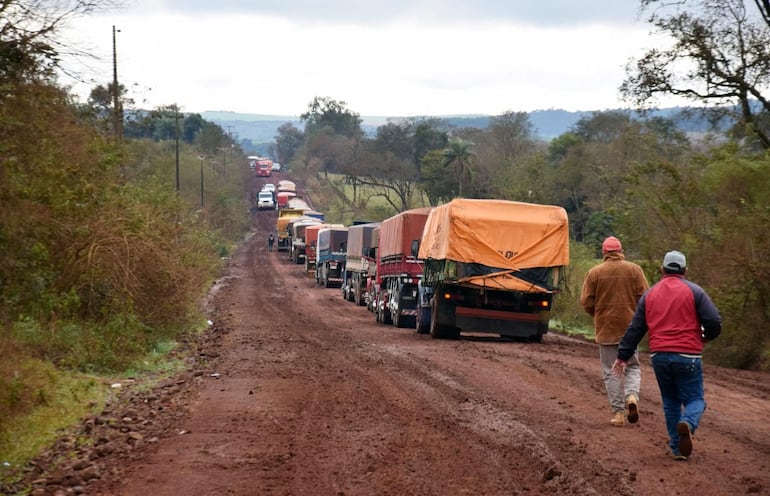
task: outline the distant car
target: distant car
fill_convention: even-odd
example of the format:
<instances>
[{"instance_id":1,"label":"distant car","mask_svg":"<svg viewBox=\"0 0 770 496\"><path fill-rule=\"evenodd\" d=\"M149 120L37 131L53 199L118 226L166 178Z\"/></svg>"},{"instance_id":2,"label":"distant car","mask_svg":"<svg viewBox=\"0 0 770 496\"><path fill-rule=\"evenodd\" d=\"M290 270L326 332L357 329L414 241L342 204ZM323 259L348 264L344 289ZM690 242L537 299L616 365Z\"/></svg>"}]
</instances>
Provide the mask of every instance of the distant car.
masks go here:
<instances>
[{"instance_id":1,"label":"distant car","mask_svg":"<svg viewBox=\"0 0 770 496\"><path fill-rule=\"evenodd\" d=\"M262 191L268 191L272 192L276 190L276 189L275 185L271 183L268 183L264 185L263 184Z\"/></svg>"},{"instance_id":2,"label":"distant car","mask_svg":"<svg viewBox=\"0 0 770 496\"><path fill-rule=\"evenodd\" d=\"M280 171L282 167L281 168L281 164L277 162L273 162L272 167L272 171Z\"/></svg>"},{"instance_id":3,"label":"distant car","mask_svg":"<svg viewBox=\"0 0 770 496\"><path fill-rule=\"evenodd\" d=\"M258 195L257 207L259 210L270 209L275 209L275 202L274 197L272 192L268 191L260 191Z\"/></svg>"}]
</instances>

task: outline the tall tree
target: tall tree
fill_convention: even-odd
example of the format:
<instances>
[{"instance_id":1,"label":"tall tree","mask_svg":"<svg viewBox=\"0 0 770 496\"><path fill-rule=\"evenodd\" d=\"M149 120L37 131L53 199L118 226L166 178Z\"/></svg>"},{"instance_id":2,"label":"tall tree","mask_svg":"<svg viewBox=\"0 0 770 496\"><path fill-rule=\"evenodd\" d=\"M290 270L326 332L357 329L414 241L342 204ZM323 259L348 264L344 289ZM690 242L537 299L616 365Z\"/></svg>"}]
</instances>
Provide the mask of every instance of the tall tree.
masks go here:
<instances>
[{"instance_id":1,"label":"tall tree","mask_svg":"<svg viewBox=\"0 0 770 496\"><path fill-rule=\"evenodd\" d=\"M288 165L301 147L304 141L304 136L303 132L291 123L288 122L281 125L277 130L278 134L274 137L276 145L276 155L279 162L285 165Z\"/></svg>"},{"instance_id":2,"label":"tall tree","mask_svg":"<svg viewBox=\"0 0 770 496\"><path fill-rule=\"evenodd\" d=\"M494 140L493 142L496 150L503 162L508 162L518 155L530 149L533 145L532 134L532 125L526 112L517 112L509 111L491 118L489 128Z\"/></svg>"},{"instance_id":3,"label":"tall tree","mask_svg":"<svg viewBox=\"0 0 770 496\"><path fill-rule=\"evenodd\" d=\"M446 174L446 168L443 164L444 159L443 150L431 150L424 155L421 165L421 188L425 193L431 205L438 205L443 202L447 202L453 199L457 194L457 183L451 174Z\"/></svg>"},{"instance_id":4,"label":"tall tree","mask_svg":"<svg viewBox=\"0 0 770 496\"><path fill-rule=\"evenodd\" d=\"M90 14L116 5L114 1L108 0L61 0L53 2L46 0L0 0L0 83L15 82L27 82L41 77L52 78L56 67L60 67L60 56L63 51L78 51L66 45L56 36L62 27L70 18ZM1 99L5 94L0 94Z\"/></svg>"},{"instance_id":5,"label":"tall tree","mask_svg":"<svg viewBox=\"0 0 770 496\"><path fill-rule=\"evenodd\" d=\"M308 109L305 113L301 114L300 119L305 122L305 133L309 136L321 131L325 128L330 128L333 133L345 136L349 138L359 138L363 133L361 127L362 120L357 113L353 112L346 107L346 102L335 100L329 97L315 97L312 102L308 105Z\"/></svg>"},{"instance_id":6,"label":"tall tree","mask_svg":"<svg viewBox=\"0 0 770 496\"><path fill-rule=\"evenodd\" d=\"M427 153L436 150L443 150L447 145L449 140L445 122L440 119L434 118L413 120L413 159L419 171L421 171L422 162Z\"/></svg>"},{"instance_id":7,"label":"tall tree","mask_svg":"<svg viewBox=\"0 0 770 496\"><path fill-rule=\"evenodd\" d=\"M725 112L733 112L736 107L736 119L745 135L755 138L762 148L770 149L770 102L764 94L770 75L770 27L766 0L754 2L765 17L764 22L747 12L744 0L683 0L676 2L661 0L641 0L642 7L653 9L648 19L657 33L670 37L674 43L668 48L651 49L638 60L632 60L627 67L627 77L619 89L625 98L641 105L649 103L660 95L674 95L718 107Z\"/></svg>"},{"instance_id":8,"label":"tall tree","mask_svg":"<svg viewBox=\"0 0 770 496\"><path fill-rule=\"evenodd\" d=\"M444 167L453 167L458 184L458 196L463 197L463 184L472 177L472 162L475 155L472 149L474 143L457 138L450 140L447 148L442 151Z\"/></svg>"}]
</instances>

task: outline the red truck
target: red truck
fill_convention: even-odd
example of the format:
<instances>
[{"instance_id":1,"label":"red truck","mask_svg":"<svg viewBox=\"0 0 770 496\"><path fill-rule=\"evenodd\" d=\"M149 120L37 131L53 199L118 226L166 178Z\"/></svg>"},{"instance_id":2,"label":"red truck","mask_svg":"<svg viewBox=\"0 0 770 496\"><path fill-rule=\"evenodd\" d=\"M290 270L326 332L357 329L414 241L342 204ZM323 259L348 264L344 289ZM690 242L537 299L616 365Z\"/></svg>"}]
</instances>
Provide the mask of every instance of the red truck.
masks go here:
<instances>
[{"instance_id":1,"label":"red truck","mask_svg":"<svg viewBox=\"0 0 770 496\"><path fill-rule=\"evenodd\" d=\"M370 272L370 267L374 268L376 262L372 252L373 244L373 231L380 226L379 222L368 223L354 224L348 228L348 233L346 261L342 287L343 297L347 300L355 303L360 306L365 305L366 301L365 293L367 288L367 278Z\"/></svg>"},{"instance_id":2,"label":"red truck","mask_svg":"<svg viewBox=\"0 0 770 496\"><path fill-rule=\"evenodd\" d=\"M264 177L270 177L272 173L272 167L273 163L271 159L263 157L259 157L256 162L256 168L257 176Z\"/></svg>"},{"instance_id":3,"label":"red truck","mask_svg":"<svg viewBox=\"0 0 770 496\"><path fill-rule=\"evenodd\" d=\"M374 310L377 322L394 325L398 327L416 326L417 286L423 272L423 263L418 258L418 252L425 223L432 208L424 207L405 211L382 221L377 234L376 265L376 277L367 297L373 302L370 307Z\"/></svg>"}]
</instances>

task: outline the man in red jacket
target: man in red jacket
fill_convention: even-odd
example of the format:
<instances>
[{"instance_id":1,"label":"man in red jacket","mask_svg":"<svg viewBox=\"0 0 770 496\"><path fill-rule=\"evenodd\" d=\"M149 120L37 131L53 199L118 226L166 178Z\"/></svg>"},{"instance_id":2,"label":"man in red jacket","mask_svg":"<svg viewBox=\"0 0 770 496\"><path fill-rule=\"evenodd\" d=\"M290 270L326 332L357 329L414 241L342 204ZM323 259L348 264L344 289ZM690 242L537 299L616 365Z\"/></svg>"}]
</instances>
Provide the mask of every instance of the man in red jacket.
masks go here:
<instances>
[{"instance_id":1,"label":"man in red jacket","mask_svg":"<svg viewBox=\"0 0 770 496\"><path fill-rule=\"evenodd\" d=\"M622 374L644 335L649 331L649 344L652 364L661 393L670 447L675 460L686 460L692 451L692 435L696 430L706 406L704 398L702 355L704 342L714 339L721 333L721 317L717 308L702 288L684 277L687 269L685 255L677 251L672 251L665 254L661 270L663 278L646 292L640 300L630 324L618 347L617 358L612 369L615 374Z\"/></svg>"},{"instance_id":2,"label":"man in red jacket","mask_svg":"<svg viewBox=\"0 0 770 496\"><path fill-rule=\"evenodd\" d=\"M585 311L594 317L595 340L599 347L599 354L605 388L613 415L609 423L615 426L623 426L626 422L635 423L638 419L638 402L641 380L641 367L635 356L631 358L622 378L612 374L611 369L617 355L618 345L634 313L637 304L642 295L648 288L648 283L640 266L624 259L621 241L613 235L605 239L602 245L603 262L592 268L587 274L581 291L581 303Z\"/></svg>"}]
</instances>

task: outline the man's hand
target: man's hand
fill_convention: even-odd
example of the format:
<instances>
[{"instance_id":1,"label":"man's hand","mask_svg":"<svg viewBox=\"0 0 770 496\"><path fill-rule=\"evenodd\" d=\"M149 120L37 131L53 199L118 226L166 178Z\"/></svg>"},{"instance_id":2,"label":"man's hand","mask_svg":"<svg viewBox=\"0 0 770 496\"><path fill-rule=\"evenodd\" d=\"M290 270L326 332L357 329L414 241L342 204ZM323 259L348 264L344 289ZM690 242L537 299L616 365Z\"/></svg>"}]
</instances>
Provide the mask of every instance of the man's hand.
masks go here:
<instances>
[{"instance_id":1,"label":"man's hand","mask_svg":"<svg viewBox=\"0 0 770 496\"><path fill-rule=\"evenodd\" d=\"M617 376L623 376L627 365L627 362L619 359L616 359L612 366L611 370L614 375Z\"/></svg>"}]
</instances>

